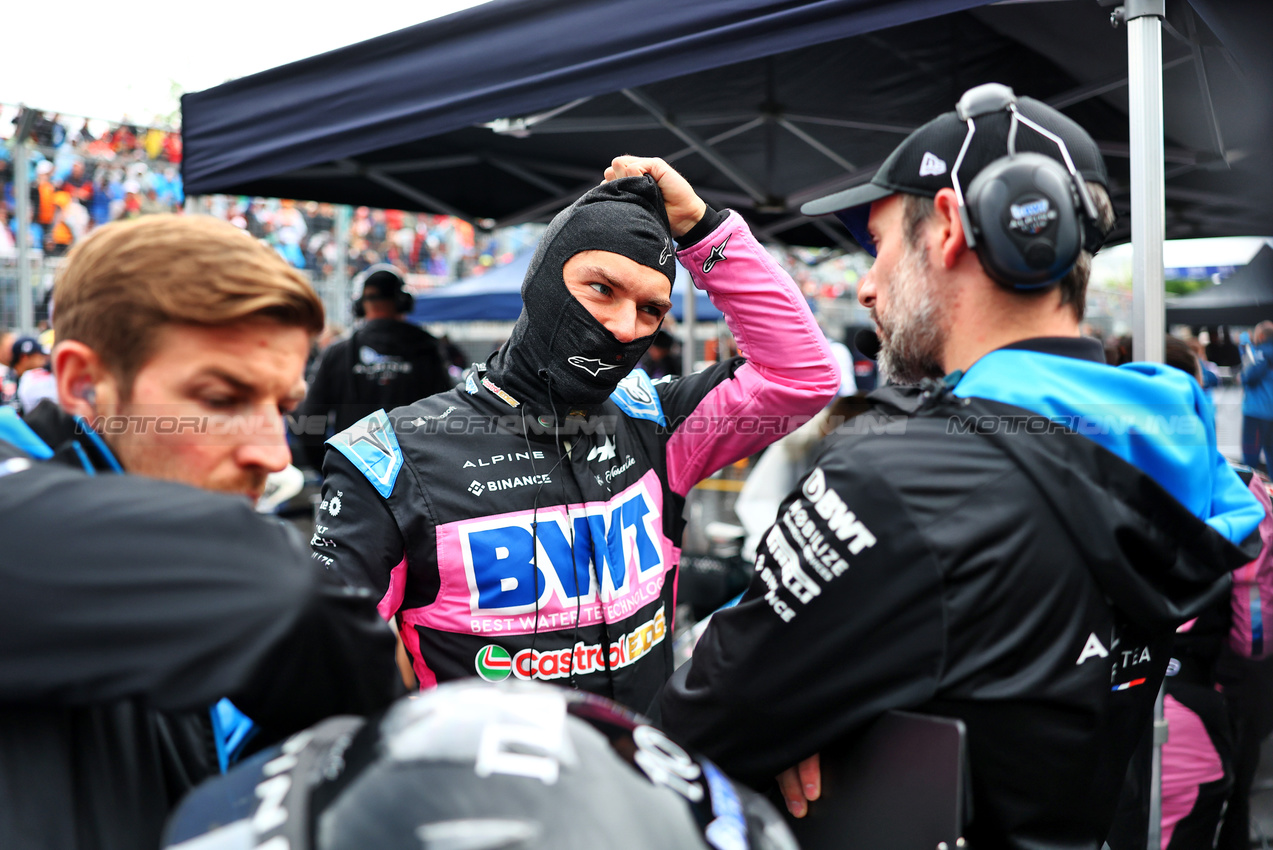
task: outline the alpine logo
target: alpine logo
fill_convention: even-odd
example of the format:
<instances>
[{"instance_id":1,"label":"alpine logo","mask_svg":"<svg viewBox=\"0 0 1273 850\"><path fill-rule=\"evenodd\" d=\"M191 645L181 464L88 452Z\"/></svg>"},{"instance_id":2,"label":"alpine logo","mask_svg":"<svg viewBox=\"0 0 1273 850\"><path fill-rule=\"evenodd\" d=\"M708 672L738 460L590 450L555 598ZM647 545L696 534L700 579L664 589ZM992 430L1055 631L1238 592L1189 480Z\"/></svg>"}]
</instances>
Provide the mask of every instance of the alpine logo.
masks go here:
<instances>
[{"instance_id":1,"label":"alpine logo","mask_svg":"<svg viewBox=\"0 0 1273 850\"><path fill-rule=\"evenodd\" d=\"M469 485L468 490L475 495L481 495L485 488L482 482L475 480Z\"/></svg>"},{"instance_id":2,"label":"alpine logo","mask_svg":"<svg viewBox=\"0 0 1273 850\"><path fill-rule=\"evenodd\" d=\"M1104 658L1108 657L1108 652L1093 631L1089 636L1082 651L1076 663L1076 667L1093 657Z\"/></svg>"},{"instance_id":3,"label":"alpine logo","mask_svg":"<svg viewBox=\"0 0 1273 850\"><path fill-rule=\"evenodd\" d=\"M512 660L507 650L498 645L490 644L479 650L475 659L475 668L478 675L486 681L497 682L508 678L513 669Z\"/></svg>"},{"instance_id":4,"label":"alpine logo","mask_svg":"<svg viewBox=\"0 0 1273 850\"><path fill-rule=\"evenodd\" d=\"M573 356L567 359L570 364L587 372L595 377L603 371L619 368L618 365L603 364L600 360L593 358L584 358L580 356Z\"/></svg>"},{"instance_id":5,"label":"alpine logo","mask_svg":"<svg viewBox=\"0 0 1273 850\"><path fill-rule=\"evenodd\" d=\"M390 359L387 355L381 354L370 347L365 345L360 347L359 352L359 359L361 363L369 365L384 362Z\"/></svg>"},{"instance_id":6,"label":"alpine logo","mask_svg":"<svg viewBox=\"0 0 1273 850\"><path fill-rule=\"evenodd\" d=\"M919 176L939 176L945 174L947 170L947 165L945 161L934 154L930 152L926 151L922 158L919 170Z\"/></svg>"},{"instance_id":7,"label":"alpine logo","mask_svg":"<svg viewBox=\"0 0 1273 850\"><path fill-rule=\"evenodd\" d=\"M703 262L702 269L704 274L710 273L717 263L726 260L725 249L732 235L732 234L724 239L720 244L713 246L708 256Z\"/></svg>"},{"instance_id":8,"label":"alpine logo","mask_svg":"<svg viewBox=\"0 0 1273 850\"><path fill-rule=\"evenodd\" d=\"M596 461L605 462L614 459L616 455L616 450L614 442L611 438L607 437L601 445L593 447L589 452L587 457L587 461Z\"/></svg>"}]
</instances>

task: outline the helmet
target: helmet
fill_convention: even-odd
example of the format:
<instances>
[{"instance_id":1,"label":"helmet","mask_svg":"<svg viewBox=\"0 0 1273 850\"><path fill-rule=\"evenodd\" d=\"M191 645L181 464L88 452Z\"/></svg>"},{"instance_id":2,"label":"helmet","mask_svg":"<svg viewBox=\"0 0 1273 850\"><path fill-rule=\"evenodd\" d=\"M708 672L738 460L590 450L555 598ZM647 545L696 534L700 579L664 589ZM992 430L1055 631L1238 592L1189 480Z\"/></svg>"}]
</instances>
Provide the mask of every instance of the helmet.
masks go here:
<instances>
[{"instance_id":1,"label":"helmet","mask_svg":"<svg viewBox=\"0 0 1273 850\"><path fill-rule=\"evenodd\" d=\"M398 702L379 718L333 717L254 757L194 790L169 821L164 847L174 850L359 850L549 850L647 850L797 850L794 839L773 805L754 792L733 783L710 762L691 755L644 719L603 698L535 682L453 682Z\"/></svg>"}]
</instances>

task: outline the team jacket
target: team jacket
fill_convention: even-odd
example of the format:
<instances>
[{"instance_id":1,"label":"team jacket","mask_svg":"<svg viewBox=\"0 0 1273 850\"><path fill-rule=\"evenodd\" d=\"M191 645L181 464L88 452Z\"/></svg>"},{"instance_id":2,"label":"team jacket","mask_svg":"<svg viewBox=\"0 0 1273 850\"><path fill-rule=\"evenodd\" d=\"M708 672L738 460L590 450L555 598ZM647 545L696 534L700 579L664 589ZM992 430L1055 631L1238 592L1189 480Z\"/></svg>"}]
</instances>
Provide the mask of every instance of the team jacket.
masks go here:
<instances>
[{"instance_id":1,"label":"team jacket","mask_svg":"<svg viewBox=\"0 0 1273 850\"><path fill-rule=\"evenodd\" d=\"M901 708L960 718L966 724L972 811L966 836L973 847L1100 848L1112 821L1131 753L1145 732L1176 627L1228 591L1227 573L1251 559L1263 510L1218 455L1200 389L1182 372L1145 364L1117 369L1071 357L1020 349L992 352L961 376L917 390L885 389L872 394L873 412L846 422L787 500L759 546L753 583L739 606L717 613L696 648L687 677L672 680L659 702L667 731L716 760L731 775L759 785L815 752L823 751L889 709Z\"/></svg>"},{"instance_id":2,"label":"team jacket","mask_svg":"<svg viewBox=\"0 0 1273 850\"><path fill-rule=\"evenodd\" d=\"M653 382L639 369L627 377L611 397L583 421L568 416L561 428L526 411L527 407L476 369L464 386L394 411L369 417L330 441L318 527L312 545L314 557L354 583L369 584L379 596L382 616L396 617L422 687L465 676L538 678L577 685L643 710L672 670L671 634L685 495L699 480L799 426L828 402L839 384L838 372L827 346L796 286L755 241L739 216L733 212L705 238L679 252L680 259L728 320L743 355L688 377Z\"/></svg>"},{"instance_id":3,"label":"team jacket","mask_svg":"<svg viewBox=\"0 0 1273 850\"><path fill-rule=\"evenodd\" d=\"M300 444L311 467L321 468L324 454L324 441L328 433L342 431L378 409L389 410L453 387L437 339L419 327L397 319L374 319L368 321L348 338L334 343L323 353L305 399L292 417ZM328 419L333 431L328 430Z\"/></svg>"},{"instance_id":4,"label":"team jacket","mask_svg":"<svg viewBox=\"0 0 1273 850\"><path fill-rule=\"evenodd\" d=\"M0 414L0 645L0 847L54 850L133 850L158 846L166 813L204 774L216 771L216 753L198 724L185 723L227 694L258 722L264 744L337 713L367 713L386 706L401 688L392 661L393 638L366 594L330 581L280 525L259 517L242 499L123 474L100 439L81 420L79 429L45 403L38 433L6 408Z\"/></svg>"}]
</instances>

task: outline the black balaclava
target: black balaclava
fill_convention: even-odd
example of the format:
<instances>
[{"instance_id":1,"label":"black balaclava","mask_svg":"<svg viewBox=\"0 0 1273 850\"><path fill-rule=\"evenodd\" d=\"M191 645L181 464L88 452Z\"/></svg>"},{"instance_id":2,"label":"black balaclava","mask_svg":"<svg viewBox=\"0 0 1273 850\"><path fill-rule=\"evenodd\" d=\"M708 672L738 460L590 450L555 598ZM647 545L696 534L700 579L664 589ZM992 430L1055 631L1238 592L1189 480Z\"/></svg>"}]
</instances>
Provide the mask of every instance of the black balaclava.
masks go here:
<instances>
[{"instance_id":1,"label":"black balaclava","mask_svg":"<svg viewBox=\"0 0 1273 850\"><path fill-rule=\"evenodd\" d=\"M564 283L563 266L573 256L588 249L617 253L668 276L669 290L675 277L675 253L663 199L653 178L643 175L602 183L555 217L546 231L529 266L522 288L523 310L507 343L490 360L488 371L492 381L521 401L544 404L551 403L576 406L601 404L636 365L651 344L653 334L622 344L571 294Z\"/></svg>"}]
</instances>

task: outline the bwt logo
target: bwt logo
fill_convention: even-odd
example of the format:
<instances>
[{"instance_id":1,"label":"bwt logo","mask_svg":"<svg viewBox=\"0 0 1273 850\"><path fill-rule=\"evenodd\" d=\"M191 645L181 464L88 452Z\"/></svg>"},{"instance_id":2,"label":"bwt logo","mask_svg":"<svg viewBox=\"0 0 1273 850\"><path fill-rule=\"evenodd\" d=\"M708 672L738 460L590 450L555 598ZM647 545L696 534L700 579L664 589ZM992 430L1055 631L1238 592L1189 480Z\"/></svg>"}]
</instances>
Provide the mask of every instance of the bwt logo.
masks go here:
<instances>
[{"instance_id":1,"label":"bwt logo","mask_svg":"<svg viewBox=\"0 0 1273 850\"><path fill-rule=\"evenodd\" d=\"M601 581L600 599L607 603L631 593L645 578L661 575L666 567L661 541L660 507L642 481L608 501L572 507L556 506L537 511L537 528L532 530L532 513L520 513L514 517L482 520L461 525L458 530L470 591L470 608L473 614L520 613L548 608L554 599L563 609L597 601L596 580Z\"/></svg>"}]
</instances>

